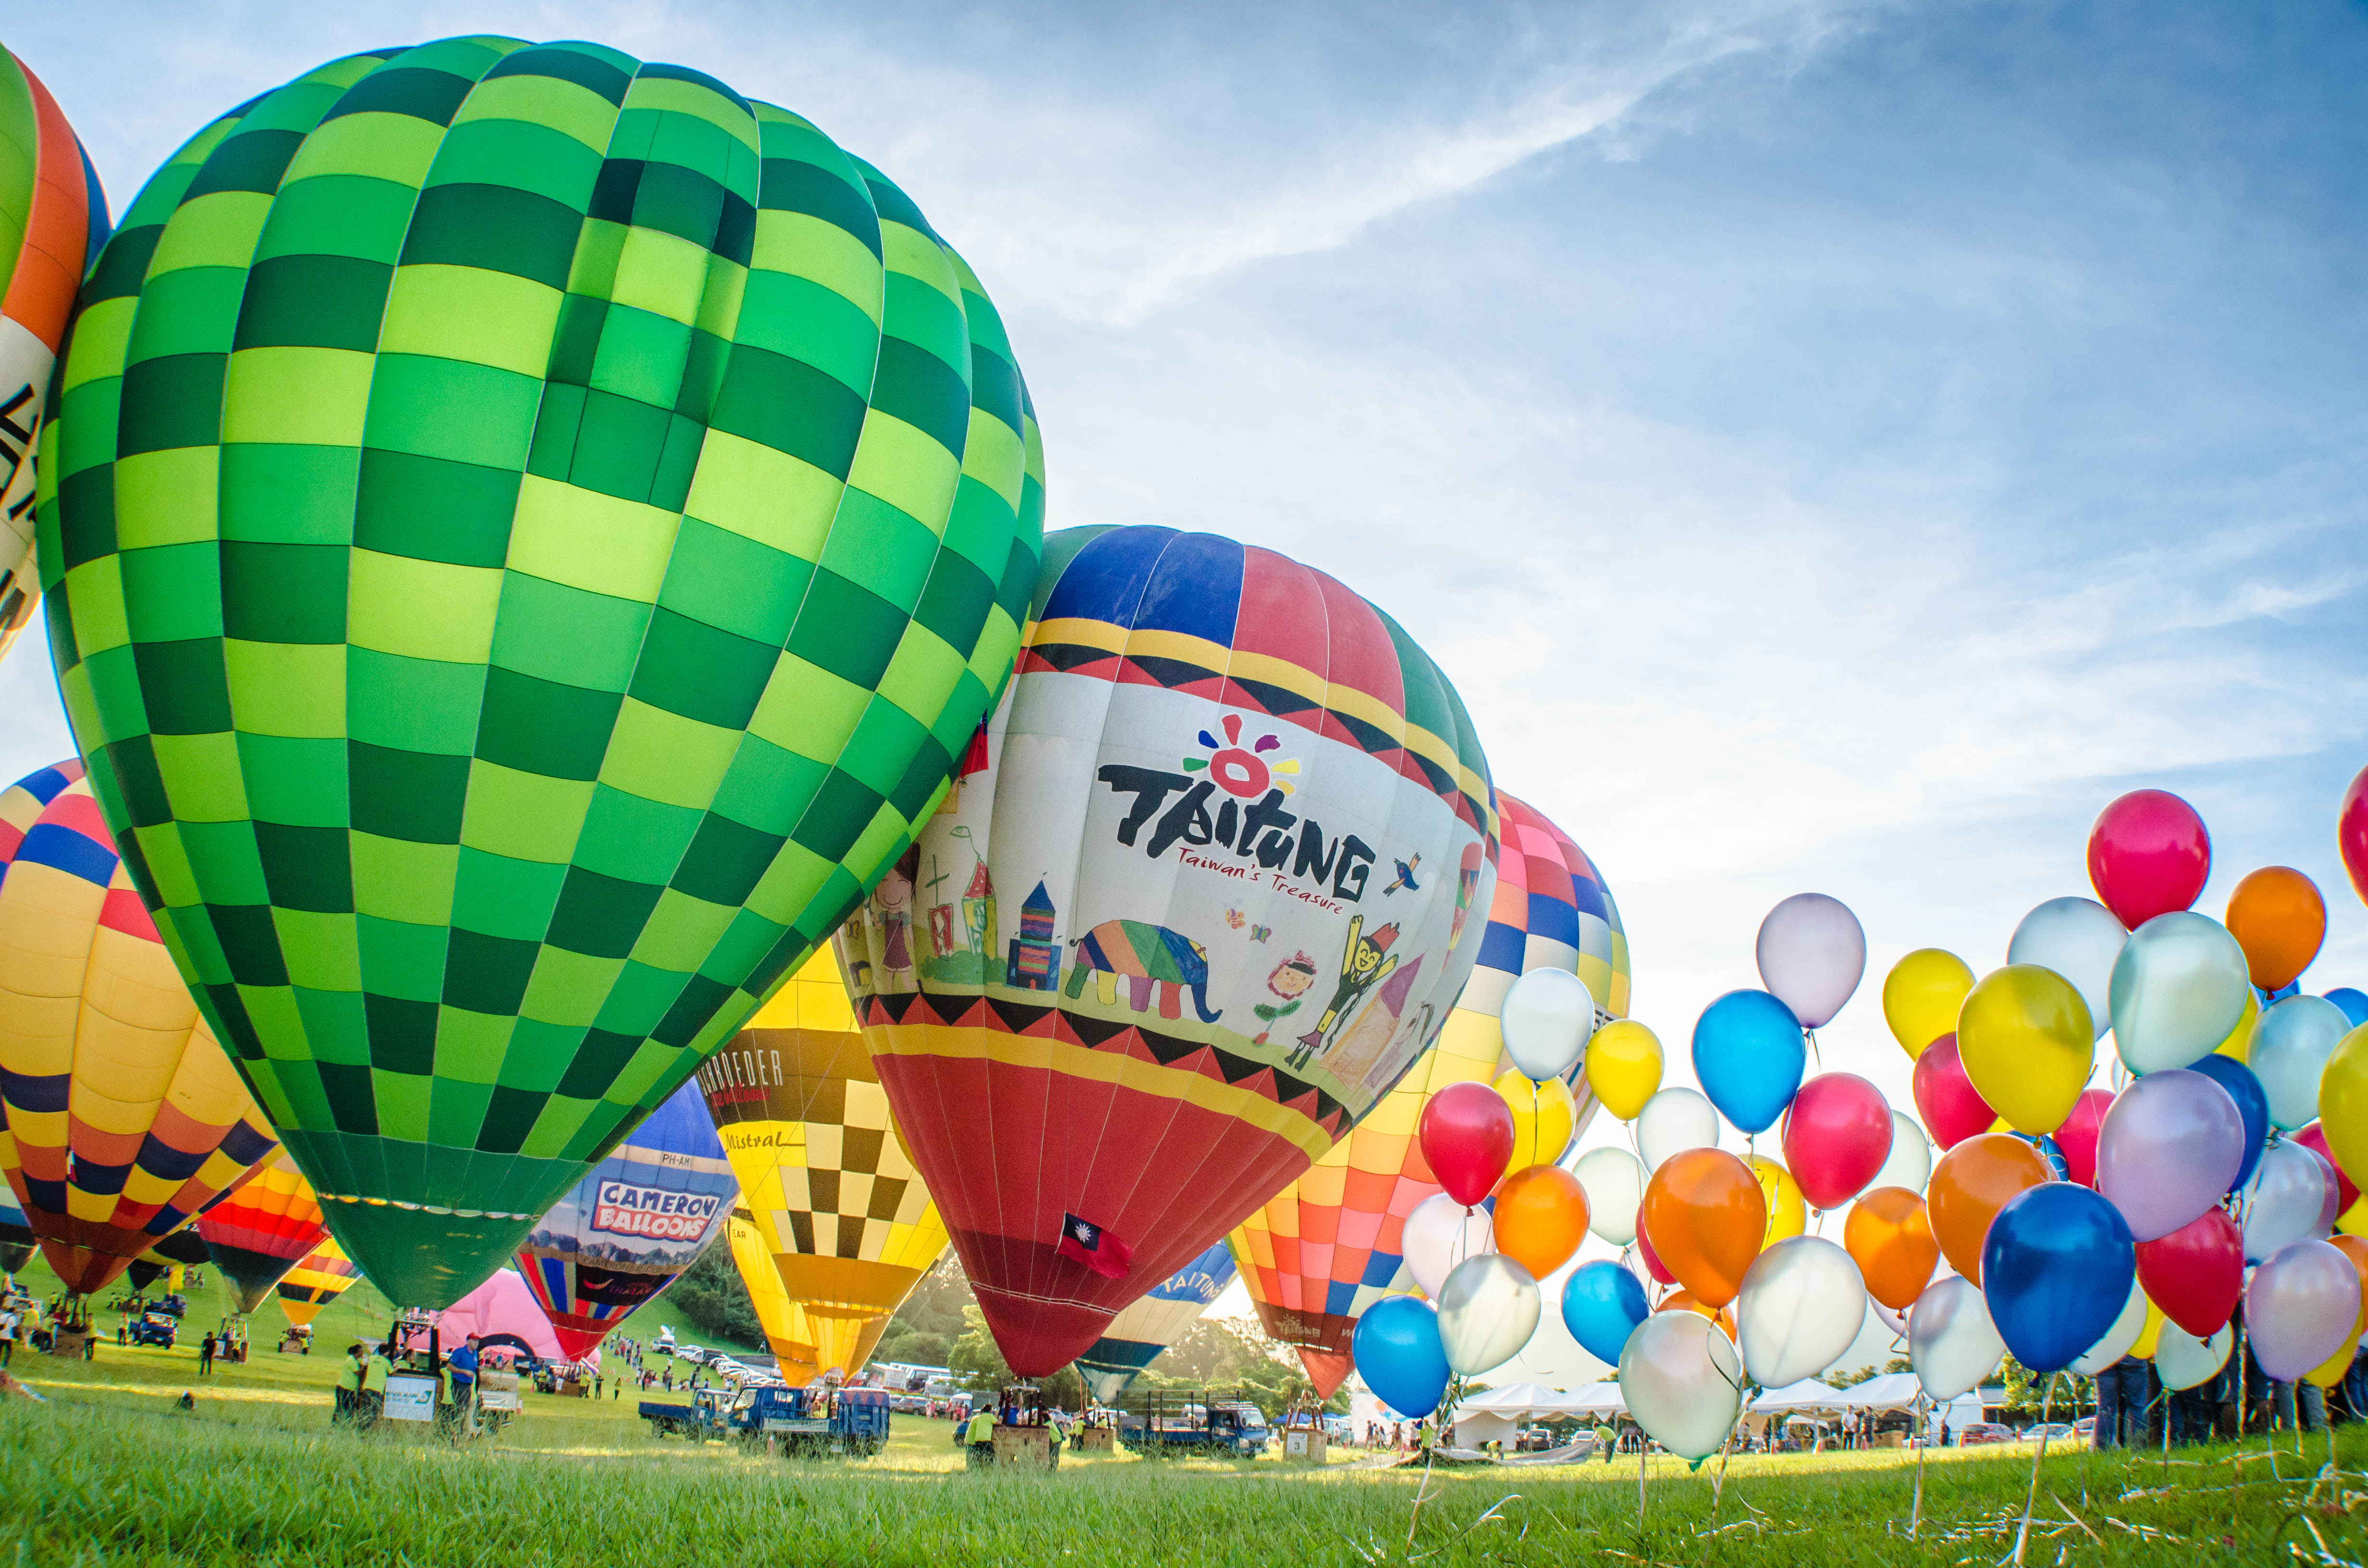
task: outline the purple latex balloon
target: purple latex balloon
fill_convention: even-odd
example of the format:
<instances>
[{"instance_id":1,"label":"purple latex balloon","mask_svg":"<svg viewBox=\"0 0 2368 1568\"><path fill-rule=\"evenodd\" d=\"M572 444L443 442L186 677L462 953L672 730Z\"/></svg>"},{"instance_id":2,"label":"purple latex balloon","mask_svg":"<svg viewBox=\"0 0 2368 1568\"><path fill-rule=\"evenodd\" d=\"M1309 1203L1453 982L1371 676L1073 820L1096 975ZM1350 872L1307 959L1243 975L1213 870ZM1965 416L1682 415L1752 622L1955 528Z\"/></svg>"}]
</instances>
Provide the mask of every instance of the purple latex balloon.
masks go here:
<instances>
[{"instance_id":1,"label":"purple latex balloon","mask_svg":"<svg viewBox=\"0 0 2368 1568\"><path fill-rule=\"evenodd\" d=\"M2155 1071L2135 1080L2116 1096L2101 1119L2097 1146L2097 1188L2122 1214L2136 1242L2150 1241L2175 1232L2218 1204L2245 1164L2244 1118L2232 1096L2211 1077L2189 1069Z\"/></svg>"},{"instance_id":2,"label":"purple latex balloon","mask_svg":"<svg viewBox=\"0 0 2368 1568\"><path fill-rule=\"evenodd\" d=\"M2245 1322L2255 1358L2269 1379L2290 1382L2322 1365L2344 1346L2362 1308L2360 1278L2344 1254L2328 1242L2313 1240L2295 1243L2281 1250L2256 1269L2245 1295Z\"/></svg>"},{"instance_id":3,"label":"purple latex balloon","mask_svg":"<svg viewBox=\"0 0 2368 1568\"><path fill-rule=\"evenodd\" d=\"M2237 1194L2237 1210L2247 1262L2260 1264L2291 1244L2325 1237L2339 1193L2333 1167L2313 1149L2292 1139L2279 1139L2265 1150L2253 1174Z\"/></svg>"}]
</instances>

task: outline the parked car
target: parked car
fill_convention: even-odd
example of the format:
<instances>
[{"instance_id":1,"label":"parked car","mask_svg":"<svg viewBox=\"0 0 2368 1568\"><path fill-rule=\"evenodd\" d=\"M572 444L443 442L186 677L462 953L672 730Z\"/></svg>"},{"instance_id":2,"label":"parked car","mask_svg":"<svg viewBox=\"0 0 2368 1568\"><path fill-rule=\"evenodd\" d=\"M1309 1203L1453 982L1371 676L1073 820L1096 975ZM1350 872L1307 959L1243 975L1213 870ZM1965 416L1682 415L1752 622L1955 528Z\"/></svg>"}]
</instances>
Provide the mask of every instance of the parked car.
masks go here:
<instances>
[{"instance_id":1,"label":"parked car","mask_svg":"<svg viewBox=\"0 0 2368 1568\"><path fill-rule=\"evenodd\" d=\"M2093 1415L2081 1417L2072 1424L2072 1430L2076 1438L2084 1442L2090 1441L2093 1437L2096 1419Z\"/></svg>"},{"instance_id":2,"label":"parked car","mask_svg":"<svg viewBox=\"0 0 2368 1568\"><path fill-rule=\"evenodd\" d=\"M2016 1440L2016 1435L2010 1428L1997 1423L1975 1423L1965 1426L1957 1440L1960 1447L1971 1447L2009 1443Z\"/></svg>"},{"instance_id":3,"label":"parked car","mask_svg":"<svg viewBox=\"0 0 2368 1568\"><path fill-rule=\"evenodd\" d=\"M2073 1438L2078 1435L2074 1425L2063 1423L2044 1423L2027 1429L2020 1435L2021 1440L2037 1441L2044 1436L2048 1442L2061 1442Z\"/></svg>"},{"instance_id":4,"label":"parked car","mask_svg":"<svg viewBox=\"0 0 2368 1568\"><path fill-rule=\"evenodd\" d=\"M1545 1426L1531 1426L1520 1432L1515 1447L1518 1452L1543 1452L1551 1449L1557 1445L1554 1434Z\"/></svg>"}]
</instances>

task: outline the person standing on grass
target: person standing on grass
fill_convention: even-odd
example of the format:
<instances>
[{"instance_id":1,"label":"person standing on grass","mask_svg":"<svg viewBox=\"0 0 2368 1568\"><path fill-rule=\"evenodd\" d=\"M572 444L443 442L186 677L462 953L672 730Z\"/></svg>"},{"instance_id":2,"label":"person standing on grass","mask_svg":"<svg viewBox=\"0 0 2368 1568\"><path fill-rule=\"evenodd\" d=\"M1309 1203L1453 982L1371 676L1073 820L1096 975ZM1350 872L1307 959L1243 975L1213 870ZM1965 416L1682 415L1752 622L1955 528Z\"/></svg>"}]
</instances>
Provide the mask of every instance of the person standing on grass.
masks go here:
<instances>
[{"instance_id":1,"label":"person standing on grass","mask_svg":"<svg viewBox=\"0 0 2368 1568\"><path fill-rule=\"evenodd\" d=\"M346 1363L341 1367L335 1391L335 1407L333 1413L333 1426L350 1426L356 1418L368 1369L366 1347L361 1342L355 1342L348 1347Z\"/></svg>"},{"instance_id":2,"label":"person standing on grass","mask_svg":"<svg viewBox=\"0 0 2368 1568\"><path fill-rule=\"evenodd\" d=\"M21 1315L14 1308L0 1308L0 1368L6 1368L12 1363Z\"/></svg>"},{"instance_id":3,"label":"person standing on grass","mask_svg":"<svg viewBox=\"0 0 2368 1568\"><path fill-rule=\"evenodd\" d=\"M382 1415L388 1380L393 1370L387 1346L380 1345L370 1348L364 1369L356 1415L356 1424L359 1429L367 1430L372 1427Z\"/></svg>"},{"instance_id":4,"label":"person standing on grass","mask_svg":"<svg viewBox=\"0 0 2368 1568\"><path fill-rule=\"evenodd\" d=\"M211 1375L217 1342L214 1333L209 1331L202 1339L199 1346L199 1376Z\"/></svg>"}]
</instances>

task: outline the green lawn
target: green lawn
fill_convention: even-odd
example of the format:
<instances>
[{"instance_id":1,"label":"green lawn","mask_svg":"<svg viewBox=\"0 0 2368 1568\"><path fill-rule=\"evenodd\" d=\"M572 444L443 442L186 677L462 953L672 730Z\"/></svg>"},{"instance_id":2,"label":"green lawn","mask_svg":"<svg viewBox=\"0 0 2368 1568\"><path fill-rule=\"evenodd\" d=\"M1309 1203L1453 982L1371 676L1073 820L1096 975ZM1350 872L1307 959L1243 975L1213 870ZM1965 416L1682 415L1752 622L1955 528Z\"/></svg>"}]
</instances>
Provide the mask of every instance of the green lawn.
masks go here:
<instances>
[{"instance_id":1,"label":"green lawn","mask_svg":"<svg viewBox=\"0 0 2368 1568\"><path fill-rule=\"evenodd\" d=\"M794 1461L647 1437L627 1398L596 1403L529 1394L525 1413L499 1439L457 1450L414 1428L350 1435L327 1422L337 1349L385 1312L367 1300L324 1312L318 1353L304 1358L258 1351L253 1363L196 1379L194 1352L101 1347L94 1365L23 1357L15 1368L47 1401L0 1400L0 1535L19 1564L581 1564L587 1568L675 1568L746 1563L1109 1564L1291 1563L1296 1568L1403 1562L1563 1565L1582 1559L1680 1563L1980 1564L2006 1555L2031 1469L2027 1449L1951 1451L1930 1460L1919 1540L1905 1539L1916 1469L1896 1454L1753 1457L1730 1465L1712 1536L1713 1471L1656 1460L1640 1528L1636 1465L1440 1471L1426 1483L1417 1471L1364 1469L1358 1455L1316 1472L1269 1459L1244 1464L1069 1458L1057 1474L964 1474L947 1424L899 1416L889 1450L871 1461ZM2197 1450L2161 1460L2050 1452L2028 1562L2291 1562L2290 1542L2326 1568L2368 1556L2368 1432L2346 1429L2340 1482L2312 1483L2328 1447Z\"/></svg>"}]
</instances>

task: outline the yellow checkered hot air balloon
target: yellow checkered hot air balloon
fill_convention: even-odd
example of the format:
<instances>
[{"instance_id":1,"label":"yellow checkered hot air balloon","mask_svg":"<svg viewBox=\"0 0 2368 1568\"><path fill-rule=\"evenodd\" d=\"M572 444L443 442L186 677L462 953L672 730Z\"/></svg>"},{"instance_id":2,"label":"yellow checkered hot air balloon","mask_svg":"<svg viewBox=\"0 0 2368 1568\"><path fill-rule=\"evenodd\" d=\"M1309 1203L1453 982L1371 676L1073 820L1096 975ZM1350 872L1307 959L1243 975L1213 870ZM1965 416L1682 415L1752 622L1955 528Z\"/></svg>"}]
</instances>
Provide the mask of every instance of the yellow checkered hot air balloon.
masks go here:
<instances>
[{"instance_id":1,"label":"yellow checkered hot air balloon","mask_svg":"<svg viewBox=\"0 0 2368 1568\"><path fill-rule=\"evenodd\" d=\"M699 1071L700 1082L757 1232L778 1268L786 1294L811 1320L820 1368L857 1372L893 1313L946 1247L947 1232L892 1124L887 1102L853 1013L835 955L818 950L723 1050Z\"/></svg>"},{"instance_id":2,"label":"yellow checkered hot air balloon","mask_svg":"<svg viewBox=\"0 0 2368 1568\"><path fill-rule=\"evenodd\" d=\"M358 1268L332 1238L326 1238L278 1281L276 1289L280 1308L292 1324L301 1327L310 1324L320 1312L346 1291L358 1277Z\"/></svg>"},{"instance_id":3,"label":"yellow checkered hot air balloon","mask_svg":"<svg viewBox=\"0 0 2368 1568\"><path fill-rule=\"evenodd\" d=\"M861 1366L876 1346L889 1320L885 1317L818 1319L788 1295L771 1255L749 1210L735 1208L729 1220L728 1237L735 1265L749 1293L768 1346L780 1363L782 1378L793 1384L813 1381L826 1366Z\"/></svg>"}]
</instances>

